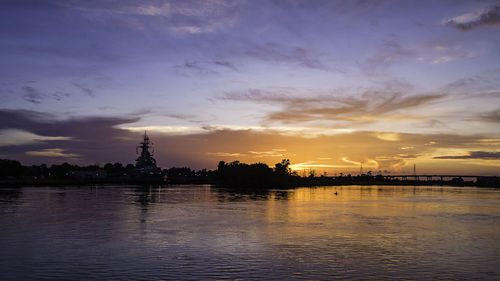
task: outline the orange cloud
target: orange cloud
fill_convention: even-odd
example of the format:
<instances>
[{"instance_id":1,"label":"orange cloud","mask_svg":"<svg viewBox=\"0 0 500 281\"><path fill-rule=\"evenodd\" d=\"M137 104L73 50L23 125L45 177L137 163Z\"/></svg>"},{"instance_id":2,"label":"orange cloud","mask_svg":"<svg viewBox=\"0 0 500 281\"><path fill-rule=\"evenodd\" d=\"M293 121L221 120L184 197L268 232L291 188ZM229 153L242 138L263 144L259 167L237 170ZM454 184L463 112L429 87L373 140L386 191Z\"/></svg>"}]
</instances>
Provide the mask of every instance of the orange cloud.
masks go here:
<instances>
[{"instance_id":1,"label":"orange cloud","mask_svg":"<svg viewBox=\"0 0 500 281\"><path fill-rule=\"evenodd\" d=\"M78 158L79 156L78 154L72 153L67 153L63 151L65 150L58 148L55 148L51 149L45 149L38 151L27 151L26 154L33 156L52 157L72 158Z\"/></svg>"},{"instance_id":2,"label":"orange cloud","mask_svg":"<svg viewBox=\"0 0 500 281\"><path fill-rule=\"evenodd\" d=\"M404 172L411 173L415 162L420 172L435 172L455 169L467 172L466 169L480 171L487 174L496 173L490 166L482 163L458 159L447 162L447 166L440 167L433 164L446 160L433 158L447 152L451 148L458 148L462 151L475 151L487 147L491 150L492 145L488 142L481 146L480 142L484 137L430 134L408 134L398 133L398 138L388 141L378 137L379 132L357 132L309 138L290 135L283 135L271 131L233 130L219 130L201 135L180 136L152 135L153 139L159 148L158 160L165 168L176 165L189 166L196 168L216 168L218 161L233 161L237 160L248 163L263 162L272 166L283 158L291 159L292 169L315 169L332 173L359 173L361 162L365 171L371 170L375 172L381 171ZM215 153L206 153L206 151L216 151ZM432 141L434 145L427 145Z\"/></svg>"},{"instance_id":3,"label":"orange cloud","mask_svg":"<svg viewBox=\"0 0 500 281\"><path fill-rule=\"evenodd\" d=\"M265 119L266 122L281 122L287 124L302 122L307 122L320 120L325 121L340 121L347 124L352 123L371 123L378 120L423 119L417 115L413 116L407 113L403 114L399 113L420 107L441 99L446 96L442 94L432 94L406 95L396 91L367 91L358 97L354 96L342 96L331 94L308 94L306 98L291 94L285 90L268 91L253 89L246 92L239 92L227 93L217 99L229 101L251 102L255 103L276 105L282 108L268 114Z\"/></svg>"}]
</instances>

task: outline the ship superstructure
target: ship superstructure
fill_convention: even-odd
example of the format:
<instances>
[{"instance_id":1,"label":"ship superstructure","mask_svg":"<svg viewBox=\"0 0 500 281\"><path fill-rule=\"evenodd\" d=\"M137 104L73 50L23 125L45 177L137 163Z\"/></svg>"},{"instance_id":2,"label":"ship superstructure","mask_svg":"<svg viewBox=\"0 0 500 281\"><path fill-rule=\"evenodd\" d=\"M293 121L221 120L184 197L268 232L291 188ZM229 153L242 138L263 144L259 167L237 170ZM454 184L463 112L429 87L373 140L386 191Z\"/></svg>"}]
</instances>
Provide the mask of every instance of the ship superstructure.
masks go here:
<instances>
[{"instance_id":1,"label":"ship superstructure","mask_svg":"<svg viewBox=\"0 0 500 281\"><path fill-rule=\"evenodd\" d=\"M140 149L140 156L136 160L136 166L137 170L141 173L155 173L158 169L156 165L156 161L153 157L154 151L153 144L150 140L145 130L143 141L136 148L136 153L139 154Z\"/></svg>"}]
</instances>

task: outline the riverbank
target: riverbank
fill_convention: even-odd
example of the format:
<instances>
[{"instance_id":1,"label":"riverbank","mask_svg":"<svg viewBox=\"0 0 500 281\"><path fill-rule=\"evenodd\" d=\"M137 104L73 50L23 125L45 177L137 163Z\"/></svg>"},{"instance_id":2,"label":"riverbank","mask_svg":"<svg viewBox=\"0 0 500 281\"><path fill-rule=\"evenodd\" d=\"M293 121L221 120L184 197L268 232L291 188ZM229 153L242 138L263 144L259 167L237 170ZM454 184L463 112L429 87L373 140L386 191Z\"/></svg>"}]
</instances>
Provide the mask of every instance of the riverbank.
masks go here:
<instances>
[{"instance_id":1,"label":"riverbank","mask_svg":"<svg viewBox=\"0 0 500 281\"><path fill-rule=\"evenodd\" d=\"M58 165L23 166L19 161L14 160L0 159L0 186L21 186L84 185L105 184L128 185L134 184L143 185L188 184L210 184L224 186L230 188L260 189L297 187L304 186L331 186L354 185L407 185L411 186L428 185L495 187L500 188L500 177L495 176L447 175L373 175L370 170L366 174L354 175L349 174L332 177L325 174L318 176L314 171L310 171L309 176L299 176L297 172L290 169L290 161L285 159L271 167L263 163L248 164L235 161L228 163L220 161L216 170L209 170L205 169L196 171L186 167L173 167L169 169L158 169L147 171L130 164L124 166L119 163L108 163L103 166L93 165L82 167L65 163Z\"/></svg>"},{"instance_id":2,"label":"riverbank","mask_svg":"<svg viewBox=\"0 0 500 281\"><path fill-rule=\"evenodd\" d=\"M361 185L378 185L431 186L480 187L487 187L500 188L500 177L481 177L474 181L466 181L460 178L455 178L448 180L410 180L390 179L379 177L323 177L291 177L278 181L272 181L268 182L256 180L250 181L246 183L240 181L236 182L227 180L204 178L194 178L172 179L156 176L151 177L133 178L105 178L71 179L53 179L13 178L0 180L0 187L25 186L74 186L97 185L109 184L118 185L152 185L193 184L209 184L237 189L267 189L304 187L313 186L338 186Z\"/></svg>"}]
</instances>

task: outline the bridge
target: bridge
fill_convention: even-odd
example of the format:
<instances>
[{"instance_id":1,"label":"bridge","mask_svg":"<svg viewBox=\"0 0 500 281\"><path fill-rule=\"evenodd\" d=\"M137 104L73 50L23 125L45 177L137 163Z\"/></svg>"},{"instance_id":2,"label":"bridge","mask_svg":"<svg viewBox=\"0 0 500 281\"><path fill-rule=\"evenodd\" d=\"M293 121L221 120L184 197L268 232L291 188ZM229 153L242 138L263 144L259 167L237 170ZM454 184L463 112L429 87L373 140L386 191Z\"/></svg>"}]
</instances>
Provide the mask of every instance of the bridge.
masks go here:
<instances>
[{"instance_id":1,"label":"bridge","mask_svg":"<svg viewBox=\"0 0 500 281\"><path fill-rule=\"evenodd\" d=\"M395 179L400 178L401 180L405 180L412 179L418 181L421 179L424 179L428 181L431 181L435 179L440 179L438 180L442 181L447 178L460 178L464 179L465 178L478 180L477 179L482 177L486 177L488 176L467 175L450 175L428 174L417 174L411 175L405 174L407 175L383 175L384 178L389 179Z\"/></svg>"}]
</instances>

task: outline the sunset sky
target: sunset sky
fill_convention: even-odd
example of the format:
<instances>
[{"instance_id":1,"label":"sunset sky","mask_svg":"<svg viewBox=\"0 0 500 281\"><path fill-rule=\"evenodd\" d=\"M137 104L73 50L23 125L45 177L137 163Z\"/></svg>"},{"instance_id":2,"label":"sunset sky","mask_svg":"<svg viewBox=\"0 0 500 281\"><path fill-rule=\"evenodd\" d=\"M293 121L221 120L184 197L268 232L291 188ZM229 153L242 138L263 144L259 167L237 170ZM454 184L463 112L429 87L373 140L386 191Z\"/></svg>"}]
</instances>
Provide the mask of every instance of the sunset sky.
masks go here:
<instances>
[{"instance_id":1,"label":"sunset sky","mask_svg":"<svg viewBox=\"0 0 500 281\"><path fill-rule=\"evenodd\" d=\"M53 1L5 0L0 2L0 158L17 159L24 164L57 163L91 164L112 162L135 163L135 149L146 129L155 145L155 157L161 167L183 166L214 169L219 161L263 162L272 165L284 158L290 159L294 169L313 169L320 173L359 173L361 162L365 171L388 173L413 173L414 163L419 173L500 175L500 1L305 1L221 0L189 1L95 1L81 0Z\"/></svg>"}]
</instances>

